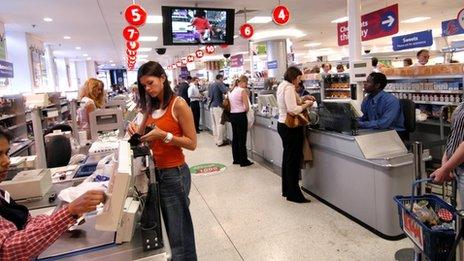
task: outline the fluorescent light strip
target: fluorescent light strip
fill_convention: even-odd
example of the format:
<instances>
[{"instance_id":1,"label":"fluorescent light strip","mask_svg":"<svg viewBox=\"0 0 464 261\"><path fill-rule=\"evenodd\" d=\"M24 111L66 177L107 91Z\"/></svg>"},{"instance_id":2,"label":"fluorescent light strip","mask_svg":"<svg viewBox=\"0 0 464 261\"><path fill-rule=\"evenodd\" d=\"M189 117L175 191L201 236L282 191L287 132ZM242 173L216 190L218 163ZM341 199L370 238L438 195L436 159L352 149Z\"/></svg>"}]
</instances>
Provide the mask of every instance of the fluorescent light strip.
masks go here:
<instances>
[{"instance_id":1,"label":"fluorescent light strip","mask_svg":"<svg viewBox=\"0 0 464 261\"><path fill-rule=\"evenodd\" d=\"M302 31L298 29L293 29L289 28L291 29L286 29L270 30L260 31L255 33L252 39L255 41L258 40L275 37L294 37L299 38L307 35Z\"/></svg>"},{"instance_id":2,"label":"fluorescent light strip","mask_svg":"<svg viewBox=\"0 0 464 261\"><path fill-rule=\"evenodd\" d=\"M78 46L74 48L77 50L81 50L82 48Z\"/></svg>"},{"instance_id":3,"label":"fluorescent light strip","mask_svg":"<svg viewBox=\"0 0 464 261\"><path fill-rule=\"evenodd\" d=\"M163 23L163 17L158 15L151 15L147 16L147 18L146 23L151 24L159 24Z\"/></svg>"},{"instance_id":4,"label":"fluorescent light strip","mask_svg":"<svg viewBox=\"0 0 464 261\"><path fill-rule=\"evenodd\" d=\"M69 36L64 36L63 39L68 40L72 38Z\"/></svg>"},{"instance_id":5,"label":"fluorescent light strip","mask_svg":"<svg viewBox=\"0 0 464 261\"><path fill-rule=\"evenodd\" d=\"M152 50L152 48L142 47L138 49L137 52L151 52Z\"/></svg>"},{"instance_id":6,"label":"fluorescent light strip","mask_svg":"<svg viewBox=\"0 0 464 261\"><path fill-rule=\"evenodd\" d=\"M53 19L49 17L45 17L42 19L46 22L52 22L53 20Z\"/></svg>"},{"instance_id":7,"label":"fluorescent light strip","mask_svg":"<svg viewBox=\"0 0 464 261\"><path fill-rule=\"evenodd\" d=\"M399 23L404 23L408 24L412 23L416 23L424 21L431 19L431 17L413 17L415 18L405 19L407 20L403 20Z\"/></svg>"},{"instance_id":8,"label":"fluorescent light strip","mask_svg":"<svg viewBox=\"0 0 464 261\"><path fill-rule=\"evenodd\" d=\"M340 23L348 21L348 17L346 16L344 17L338 18L334 20L331 21L331 23Z\"/></svg>"},{"instance_id":9,"label":"fluorescent light strip","mask_svg":"<svg viewBox=\"0 0 464 261\"><path fill-rule=\"evenodd\" d=\"M158 40L158 37L154 36L140 36L138 41L141 42L154 42Z\"/></svg>"},{"instance_id":10,"label":"fluorescent light strip","mask_svg":"<svg viewBox=\"0 0 464 261\"><path fill-rule=\"evenodd\" d=\"M247 21L247 23L254 24L264 24L268 23L272 21L272 17L268 16L256 16Z\"/></svg>"},{"instance_id":11,"label":"fluorescent light strip","mask_svg":"<svg viewBox=\"0 0 464 261\"><path fill-rule=\"evenodd\" d=\"M318 42L312 42L314 43L310 43L303 45L306 47L314 47L322 45L322 43Z\"/></svg>"}]
</instances>

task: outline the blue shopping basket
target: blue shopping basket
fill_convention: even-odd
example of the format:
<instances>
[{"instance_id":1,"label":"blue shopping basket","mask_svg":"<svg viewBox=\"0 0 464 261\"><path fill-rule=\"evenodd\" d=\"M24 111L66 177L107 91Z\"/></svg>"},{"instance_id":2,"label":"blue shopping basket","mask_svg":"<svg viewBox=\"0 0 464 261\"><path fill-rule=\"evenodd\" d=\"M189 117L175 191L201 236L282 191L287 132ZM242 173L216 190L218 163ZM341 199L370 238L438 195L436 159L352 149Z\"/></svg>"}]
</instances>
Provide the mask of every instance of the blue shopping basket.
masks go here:
<instances>
[{"instance_id":1,"label":"blue shopping basket","mask_svg":"<svg viewBox=\"0 0 464 261\"><path fill-rule=\"evenodd\" d=\"M405 233L421 251L426 256L431 260L446 260L452 252L456 234L454 229L445 229L433 230L423 223L417 217L412 211L413 202L416 202L424 200L428 202L428 206L435 210L442 209L446 209L453 214L453 220L456 221L456 209L439 197L434 195L429 195L415 196L414 193L415 187L420 183L430 181L432 179L422 179L414 182L412 186L412 196L395 196L394 199L398 206L399 222L401 228ZM408 209L405 205L409 203L411 207Z\"/></svg>"}]
</instances>

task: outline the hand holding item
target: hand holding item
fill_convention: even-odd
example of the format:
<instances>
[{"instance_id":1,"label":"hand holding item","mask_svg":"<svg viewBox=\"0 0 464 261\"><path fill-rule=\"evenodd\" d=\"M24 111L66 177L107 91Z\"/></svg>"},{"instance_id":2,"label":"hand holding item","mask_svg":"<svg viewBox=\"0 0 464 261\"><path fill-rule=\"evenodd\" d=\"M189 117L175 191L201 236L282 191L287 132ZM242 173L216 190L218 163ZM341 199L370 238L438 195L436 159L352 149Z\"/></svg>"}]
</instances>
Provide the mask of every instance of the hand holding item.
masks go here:
<instances>
[{"instance_id":1,"label":"hand holding item","mask_svg":"<svg viewBox=\"0 0 464 261\"><path fill-rule=\"evenodd\" d=\"M432 173L430 177L433 178L434 183L441 184L446 181L450 181L454 179L454 175L451 172L447 171L443 168L439 168Z\"/></svg>"},{"instance_id":2,"label":"hand holding item","mask_svg":"<svg viewBox=\"0 0 464 261\"><path fill-rule=\"evenodd\" d=\"M141 137L141 141L144 142L150 142L156 140L162 140L166 137L167 133L164 131L155 126L152 130L143 136Z\"/></svg>"},{"instance_id":3,"label":"hand holding item","mask_svg":"<svg viewBox=\"0 0 464 261\"><path fill-rule=\"evenodd\" d=\"M78 198L71 202L68 206L69 211L71 215L74 215L81 216L86 213L89 212L96 210L97 205L106 201L106 197L104 191L100 190L90 190L85 193Z\"/></svg>"},{"instance_id":4,"label":"hand holding item","mask_svg":"<svg viewBox=\"0 0 464 261\"><path fill-rule=\"evenodd\" d=\"M305 95L307 96L302 97L303 101L312 101L312 102L316 101L316 98L314 96L310 95Z\"/></svg>"},{"instance_id":5,"label":"hand holding item","mask_svg":"<svg viewBox=\"0 0 464 261\"><path fill-rule=\"evenodd\" d=\"M132 122L130 123L129 123L127 131L128 131L130 135L132 135L138 131L139 127L136 123Z\"/></svg>"},{"instance_id":6,"label":"hand holding item","mask_svg":"<svg viewBox=\"0 0 464 261\"><path fill-rule=\"evenodd\" d=\"M309 100L305 100L304 103L304 109L305 109L312 106L313 105L313 101Z\"/></svg>"}]
</instances>

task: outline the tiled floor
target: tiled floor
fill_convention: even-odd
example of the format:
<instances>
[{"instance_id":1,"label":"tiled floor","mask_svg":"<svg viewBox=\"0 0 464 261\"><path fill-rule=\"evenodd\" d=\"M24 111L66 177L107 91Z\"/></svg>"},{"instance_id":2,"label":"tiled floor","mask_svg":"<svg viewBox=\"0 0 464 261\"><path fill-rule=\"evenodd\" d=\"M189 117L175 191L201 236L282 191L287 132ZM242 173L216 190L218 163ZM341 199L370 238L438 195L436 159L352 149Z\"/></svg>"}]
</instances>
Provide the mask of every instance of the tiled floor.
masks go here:
<instances>
[{"instance_id":1,"label":"tiled floor","mask_svg":"<svg viewBox=\"0 0 464 261\"><path fill-rule=\"evenodd\" d=\"M225 172L212 176L194 176L191 193L191 209L195 230L197 252L199 260L389 260L408 260L404 258L397 258L399 250L412 247L412 243L407 239L396 241L383 240L337 212L312 198L312 202L308 204L298 204L287 202L281 196L280 177L256 163L252 166L245 168L232 164L231 146L219 147L215 146L211 135L203 132L198 137L198 146L195 152L185 151L187 160L190 166L205 163L220 163L227 166Z\"/></svg>"}]
</instances>

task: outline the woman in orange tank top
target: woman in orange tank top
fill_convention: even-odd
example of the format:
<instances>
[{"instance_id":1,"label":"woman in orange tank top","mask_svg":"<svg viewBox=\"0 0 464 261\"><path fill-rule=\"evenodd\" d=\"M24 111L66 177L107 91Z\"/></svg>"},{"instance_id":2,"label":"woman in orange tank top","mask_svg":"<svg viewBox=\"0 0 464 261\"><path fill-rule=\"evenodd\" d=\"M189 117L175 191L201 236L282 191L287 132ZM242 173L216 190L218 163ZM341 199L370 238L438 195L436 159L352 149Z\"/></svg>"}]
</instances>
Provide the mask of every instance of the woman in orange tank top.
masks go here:
<instances>
[{"instance_id":1,"label":"woman in orange tank top","mask_svg":"<svg viewBox=\"0 0 464 261\"><path fill-rule=\"evenodd\" d=\"M141 66L138 71L138 86L140 97L140 106L144 115L143 123L138 127L134 124L130 125L128 131L132 134L136 132L142 135L145 131L146 126L152 126L153 130L141 137L141 141L149 143L154 156L155 165L157 169L157 180L159 184L161 207L171 247L173 260L196 260L196 255L193 225L189 209L189 201L188 197L191 184L191 178L189 168L186 164L182 148L192 150L196 149L196 132L191 109L183 99L175 96L170 86L165 72L159 63L151 61Z\"/></svg>"}]
</instances>

